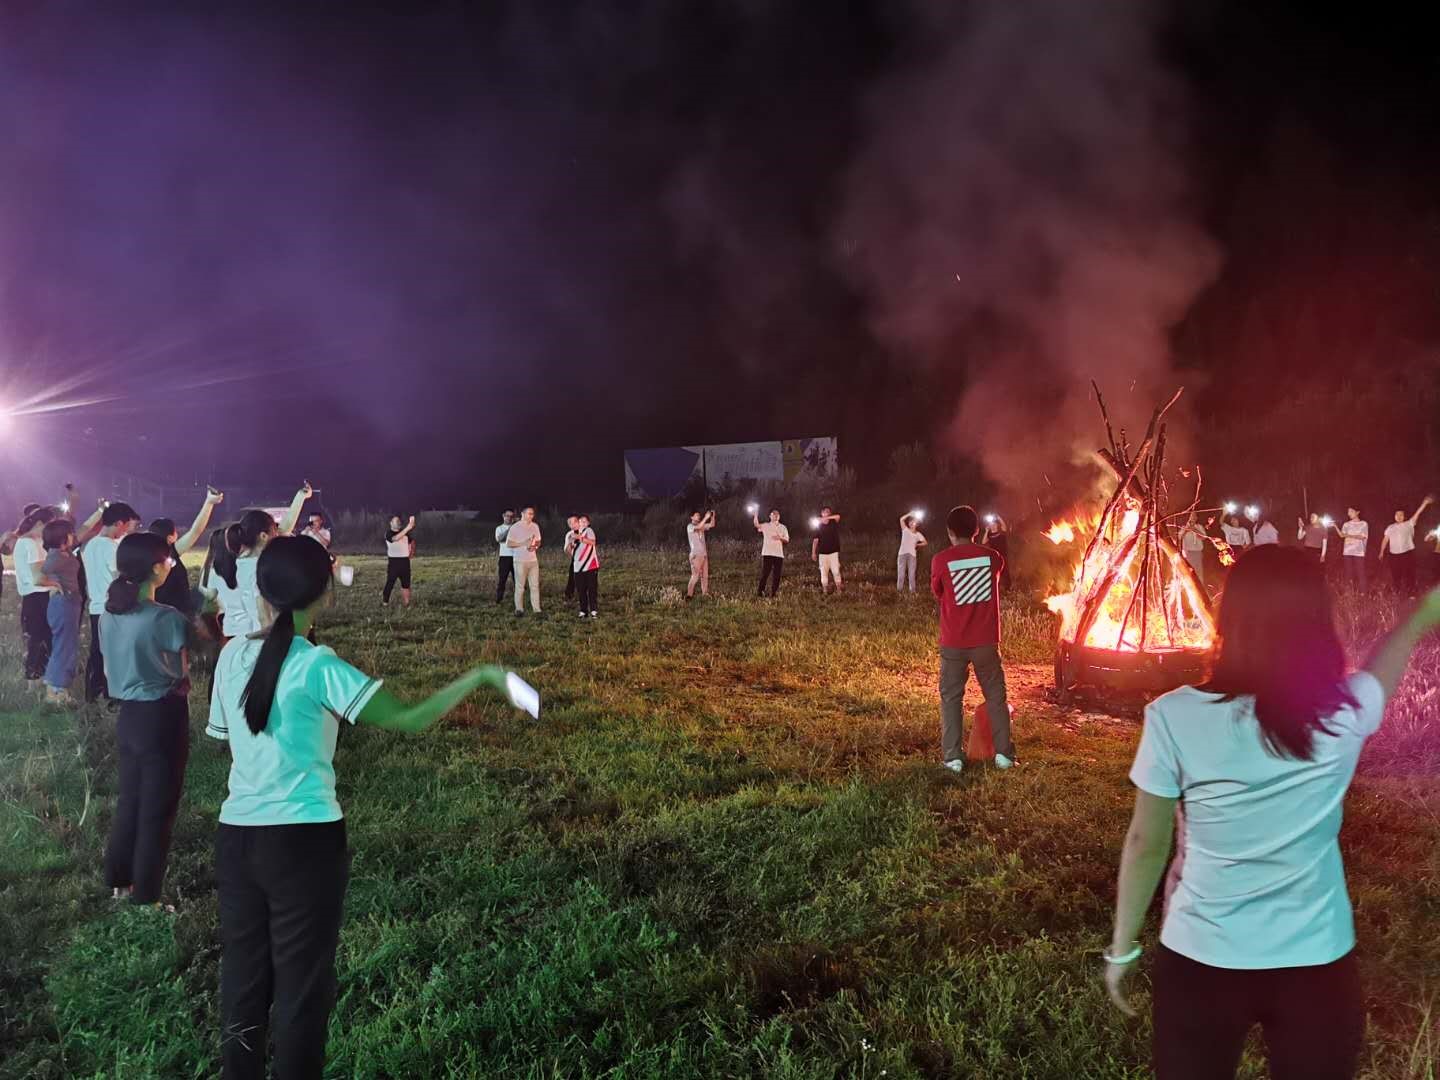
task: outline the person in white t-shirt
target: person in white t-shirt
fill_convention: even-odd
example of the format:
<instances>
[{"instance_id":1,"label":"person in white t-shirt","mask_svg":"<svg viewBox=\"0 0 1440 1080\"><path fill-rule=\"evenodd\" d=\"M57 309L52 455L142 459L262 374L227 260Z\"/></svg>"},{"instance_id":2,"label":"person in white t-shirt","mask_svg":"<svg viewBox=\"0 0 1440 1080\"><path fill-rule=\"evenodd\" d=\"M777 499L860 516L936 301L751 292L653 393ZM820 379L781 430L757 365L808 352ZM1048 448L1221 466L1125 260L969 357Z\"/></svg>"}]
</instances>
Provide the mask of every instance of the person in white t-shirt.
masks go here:
<instances>
[{"instance_id":1,"label":"person in white t-shirt","mask_svg":"<svg viewBox=\"0 0 1440 1080\"><path fill-rule=\"evenodd\" d=\"M48 618L51 593L57 589L56 584L44 574L43 567L46 556L42 541L45 526L62 516L55 507L42 507L29 514L19 523L12 553L17 590L20 600L20 625L25 646L24 673L28 688L38 692L43 690L43 677L50 658L53 640Z\"/></svg>"},{"instance_id":2,"label":"person in white t-shirt","mask_svg":"<svg viewBox=\"0 0 1440 1080\"><path fill-rule=\"evenodd\" d=\"M276 1077L322 1075L328 1023L336 992L335 960L350 863L344 814L337 797L334 755L341 721L409 734L428 729L482 685L505 690L508 674L497 667L476 667L418 704L405 704L384 689L382 681L356 669L327 647L312 645L305 639L332 580L329 558L322 548L302 538L277 538L258 557L257 586L262 597L262 632L230 641L216 661L207 734L228 742L231 760L227 796L220 809L214 849L222 948L220 975L222 1065L225 1076L265 1076L272 1044Z\"/></svg>"},{"instance_id":3,"label":"person in white t-shirt","mask_svg":"<svg viewBox=\"0 0 1440 1080\"><path fill-rule=\"evenodd\" d=\"M79 550L85 575L90 629L90 638L85 680L85 700L90 703L102 697L109 699L108 683L104 669L102 645L101 617L104 613L109 588L116 576L116 552L121 539L141 529L142 521L139 514L129 504L117 501L109 504L102 513L100 533L84 543Z\"/></svg>"},{"instance_id":4,"label":"person in white t-shirt","mask_svg":"<svg viewBox=\"0 0 1440 1080\"><path fill-rule=\"evenodd\" d=\"M506 538L506 545L515 561L515 613L518 618L525 614L524 605L525 592L528 586L532 612L542 617L538 552L543 543L543 537L539 526L535 521L535 507L524 507L520 520L511 525Z\"/></svg>"},{"instance_id":5,"label":"person in white t-shirt","mask_svg":"<svg viewBox=\"0 0 1440 1080\"><path fill-rule=\"evenodd\" d=\"M1279 541L1279 532L1272 520L1267 517L1262 518L1254 533L1254 543L1256 547L1270 545L1277 545Z\"/></svg>"},{"instance_id":6,"label":"person in white t-shirt","mask_svg":"<svg viewBox=\"0 0 1440 1080\"><path fill-rule=\"evenodd\" d=\"M259 594L256 582L256 562L270 540L282 535L290 536L298 522L304 504L314 493L307 481L296 493L282 520L277 522L267 510L251 509L244 512L239 521L226 527L223 548L214 558L209 581L221 610L223 635L226 639L252 634L260 629Z\"/></svg>"},{"instance_id":7,"label":"person in white t-shirt","mask_svg":"<svg viewBox=\"0 0 1440 1080\"><path fill-rule=\"evenodd\" d=\"M1238 515L1232 515L1227 519L1222 520L1221 528L1224 539L1237 557L1251 545L1251 535Z\"/></svg>"},{"instance_id":8,"label":"person in white t-shirt","mask_svg":"<svg viewBox=\"0 0 1440 1080\"><path fill-rule=\"evenodd\" d=\"M1362 1047L1365 1011L1354 954L1355 930L1338 839L1344 799L1365 741L1381 724L1386 698L1396 691L1416 644L1440 624L1440 589L1430 595L1374 652L1361 671L1348 676L1322 568L1299 550L1268 546L1242 556L1229 575L1218 618L1219 643L1209 682L1162 695L1146 708L1144 728L1130 776L1138 791L1121 859L1113 937L1106 954L1106 985L1115 1004L1129 1014L1124 985L1142 951L1138 941L1147 910L1168 861L1176 805L1184 806L1184 866L1164 916L1152 979L1154 1062L1157 1077L1233 1076L1250 1027L1261 1024L1274 1077L1350 1078Z\"/></svg>"},{"instance_id":9,"label":"person in white t-shirt","mask_svg":"<svg viewBox=\"0 0 1440 1080\"><path fill-rule=\"evenodd\" d=\"M770 511L769 520L762 525L757 516L752 514L753 526L762 536L761 568L757 596L764 596L767 582L773 579L770 594L772 598L778 595L785 558L785 546L790 540L788 530L781 522L781 512L777 509Z\"/></svg>"},{"instance_id":10,"label":"person in white t-shirt","mask_svg":"<svg viewBox=\"0 0 1440 1080\"><path fill-rule=\"evenodd\" d=\"M1413 596L1417 589L1415 530L1419 519L1425 510L1434 501L1432 496L1427 496L1416 510L1407 518L1404 510L1396 510L1394 517L1394 522L1385 529L1381 544L1379 557L1383 562L1388 556L1392 583L1396 590L1406 596Z\"/></svg>"},{"instance_id":11,"label":"person in white t-shirt","mask_svg":"<svg viewBox=\"0 0 1440 1080\"><path fill-rule=\"evenodd\" d=\"M689 560L691 572L686 594L686 601L692 601L697 585L700 587L702 596L709 597L709 569L707 532L715 527L716 519L715 511L711 509L702 515L699 511L692 512L686 530L689 547Z\"/></svg>"},{"instance_id":12,"label":"person in white t-shirt","mask_svg":"<svg viewBox=\"0 0 1440 1080\"><path fill-rule=\"evenodd\" d=\"M1363 519L1360 507L1347 507L1347 521L1336 529L1342 540L1342 563L1345 568L1345 579L1348 584L1363 593L1368 589L1367 552L1369 531L1368 522Z\"/></svg>"},{"instance_id":13,"label":"person in white t-shirt","mask_svg":"<svg viewBox=\"0 0 1440 1080\"><path fill-rule=\"evenodd\" d=\"M1185 559L1202 585L1205 581L1205 566L1204 553L1208 538L1196 515L1192 512L1181 532L1181 547Z\"/></svg>"},{"instance_id":14,"label":"person in white t-shirt","mask_svg":"<svg viewBox=\"0 0 1440 1080\"><path fill-rule=\"evenodd\" d=\"M512 509L506 509L502 515L502 522L496 527L494 535L498 548L497 579L495 598L495 604L500 606L506 593L506 586L514 581L514 557L506 543L509 531L516 520L516 514Z\"/></svg>"},{"instance_id":15,"label":"person in white t-shirt","mask_svg":"<svg viewBox=\"0 0 1440 1080\"><path fill-rule=\"evenodd\" d=\"M400 584L402 605L406 608L410 606L412 594L411 558L414 548L413 531L417 522L413 514L404 523L398 514L392 515L384 535L387 559L387 576L382 592L382 603L388 607L395 584Z\"/></svg>"},{"instance_id":16,"label":"person in white t-shirt","mask_svg":"<svg viewBox=\"0 0 1440 1080\"><path fill-rule=\"evenodd\" d=\"M927 540L919 530L918 521L914 514L905 514L900 517L900 540L897 558L897 592L904 592L908 581L908 589L911 594L916 594L916 575L919 547L927 546Z\"/></svg>"}]
</instances>

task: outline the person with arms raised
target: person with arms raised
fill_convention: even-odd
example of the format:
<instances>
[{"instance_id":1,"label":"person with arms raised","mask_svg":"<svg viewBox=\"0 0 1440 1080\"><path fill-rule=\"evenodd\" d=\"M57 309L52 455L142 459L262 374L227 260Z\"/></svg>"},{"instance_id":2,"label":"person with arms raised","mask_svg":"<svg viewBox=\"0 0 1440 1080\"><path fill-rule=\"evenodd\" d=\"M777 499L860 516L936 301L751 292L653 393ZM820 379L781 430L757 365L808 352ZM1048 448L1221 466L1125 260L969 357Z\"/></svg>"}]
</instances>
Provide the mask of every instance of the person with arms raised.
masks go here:
<instances>
[{"instance_id":1,"label":"person with arms raised","mask_svg":"<svg viewBox=\"0 0 1440 1080\"><path fill-rule=\"evenodd\" d=\"M1365 1027L1365 1010L1355 957L1355 929L1339 842L1344 799L1365 742L1381 725L1386 699L1395 693L1415 646L1440 624L1440 591L1432 593L1378 646L1360 671L1347 675L1344 650L1336 631L1331 598L1319 563L1296 549L1266 546L1242 556L1231 570L1219 611L1216 646L1208 681L1163 695L1149 705L1130 777L1137 789L1133 814L1121 855L1112 941L1106 952L1106 985L1116 1006L1130 1014L1125 987L1139 957L1141 927L1170 852L1175 808L1184 809L1183 870L1165 911L1153 974L1153 1065L1160 1080L1233 1077L1250 1028L1261 1025L1272 1077L1278 1080L1347 1080L1355 1074Z\"/></svg>"},{"instance_id":2,"label":"person with arms raised","mask_svg":"<svg viewBox=\"0 0 1440 1080\"><path fill-rule=\"evenodd\" d=\"M1000 648L999 580L1005 565L997 552L976 542L980 526L977 512L966 504L951 509L945 523L951 546L931 557L931 590L940 606L940 676L942 765L956 774L963 769L964 694L972 665L982 692L990 725L996 768L1008 769L1018 761L1012 738L1006 682Z\"/></svg>"},{"instance_id":3,"label":"person with arms raised","mask_svg":"<svg viewBox=\"0 0 1440 1080\"><path fill-rule=\"evenodd\" d=\"M812 561L818 562L822 594L828 593L830 581L833 577L835 593L843 592L840 558L840 526L841 516L831 507L827 505L822 508L812 545Z\"/></svg>"},{"instance_id":4,"label":"person with arms raised","mask_svg":"<svg viewBox=\"0 0 1440 1080\"><path fill-rule=\"evenodd\" d=\"M708 532L715 527L716 520L715 510L711 509L702 514L699 510L692 512L686 531L689 548L689 560L691 575L687 586L686 601L692 600L698 584L702 597L709 597L709 585Z\"/></svg>"},{"instance_id":5,"label":"person with arms raised","mask_svg":"<svg viewBox=\"0 0 1440 1080\"><path fill-rule=\"evenodd\" d=\"M268 511L261 509L245 510L239 521L225 528L223 549L214 557L213 568L224 587L216 590L222 613L225 637L238 637L256 632L260 627L256 565L259 556L270 541L278 536L291 534L298 522L303 505L313 494L307 481L296 493L282 520L277 522Z\"/></svg>"},{"instance_id":6,"label":"person with arms raised","mask_svg":"<svg viewBox=\"0 0 1440 1080\"><path fill-rule=\"evenodd\" d=\"M919 547L925 546L929 543L919 529L919 523L915 514L911 513L900 516L900 543L897 558L897 592L903 592L908 584L909 593L916 594L916 576Z\"/></svg>"},{"instance_id":7,"label":"person with arms raised","mask_svg":"<svg viewBox=\"0 0 1440 1080\"><path fill-rule=\"evenodd\" d=\"M220 809L215 845L221 938L222 1068L227 1080L263 1079L273 1043L274 1076L289 1078L322 1076L327 1028L336 993L335 961L350 863L344 815L337 798L334 757L340 721L413 734L430 727L482 685L504 690L508 674L497 667L476 667L418 704L406 705L384 689L382 681L355 668L328 649L304 640L332 582L328 553L310 538L275 539L259 556L257 578L266 624L259 635L231 640L217 660L207 734L229 743L231 758L228 793Z\"/></svg>"},{"instance_id":8,"label":"person with arms raised","mask_svg":"<svg viewBox=\"0 0 1440 1080\"><path fill-rule=\"evenodd\" d=\"M1413 596L1417 589L1415 529L1419 518L1433 501L1433 496L1427 496L1416 510L1407 518L1403 510L1395 511L1393 523L1386 527L1380 549L1380 560L1391 559L1389 564L1393 587L1404 596Z\"/></svg>"},{"instance_id":9,"label":"person with arms raised","mask_svg":"<svg viewBox=\"0 0 1440 1080\"><path fill-rule=\"evenodd\" d=\"M161 537L145 532L128 535L116 546L116 575L108 587L105 613L100 617L102 650L109 693L120 703L115 732L119 758L118 795L105 856L105 879L117 898L127 895L134 903L159 904L173 827L180 800L189 747L187 620L178 612L153 600L171 570L169 544Z\"/></svg>"},{"instance_id":10,"label":"person with arms raised","mask_svg":"<svg viewBox=\"0 0 1440 1080\"><path fill-rule=\"evenodd\" d=\"M223 494L210 487L198 514L185 534L180 534L176 524L171 518L160 518L151 522L148 531L155 535L164 537L171 546L172 571L156 595L156 601L174 608L190 619L197 615L188 572L182 559L204 535L216 506L223 502Z\"/></svg>"},{"instance_id":11,"label":"person with arms raised","mask_svg":"<svg viewBox=\"0 0 1440 1080\"><path fill-rule=\"evenodd\" d=\"M403 524L400 515L392 515L384 535L387 558L387 576L382 592L382 603L388 607L394 587L398 582L401 588L401 599L403 607L408 608L411 602L413 536L416 520L412 514Z\"/></svg>"}]
</instances>

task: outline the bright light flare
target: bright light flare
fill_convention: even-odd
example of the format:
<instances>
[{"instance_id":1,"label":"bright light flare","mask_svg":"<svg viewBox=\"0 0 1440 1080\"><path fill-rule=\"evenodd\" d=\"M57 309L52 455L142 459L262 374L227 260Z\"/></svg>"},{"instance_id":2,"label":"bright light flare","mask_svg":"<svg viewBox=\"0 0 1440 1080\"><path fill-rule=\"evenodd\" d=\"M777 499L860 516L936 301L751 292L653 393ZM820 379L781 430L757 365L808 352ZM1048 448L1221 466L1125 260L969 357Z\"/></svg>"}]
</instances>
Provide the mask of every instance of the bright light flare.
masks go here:
<instances>
[{"instance_id":1,"label":"bright light flare","mask_svg":"<svg viewBox=\"0 0 1440 1080\"><path fill-rule=\"evenodd\" d=\"M909 515L919 521L923 521L925 516L925 511L922 509L913 509Z\"/></svg>"},{"instance_id":2,"label":"bright light flare","mask_svg":"<svg viewBox=\"0 0 1440 1080\"><path fill-rule=\"evenodd\" d=\"M821 521L820 517L810 517L810 526L812 530L816 530L820 527Z\"/></svg>"},{"instance_id":3,"label":"bright light flare","mask_svg":"<svg viewBox=\"0 0 1440 1080\"><path fill-rule=\"evenodd\" d=\"M1239 507L1237 503L1233 501L1226 501L1223 506L1225 514L1230 515L1237 514Z\"/></svg>"},{"instance_id":4,"label":"bright light flare","mask_svg":"<svg viewBox=\"0 0 1440 1080\"><path fill-rule=\"evenodd\" d=\"M987 513L984 518L985 522L992 525L996 523L997 517L994 513Z\"/></svg>"},{"instance_id":5,"label":"bright light flare","mask_svg":"<svg viewBox=\"0 0 1440 1080\"><path fill-rule=\"evenodd\" d=\"M757 514L759 509L758 504L752 504L754 503L746 505L746 512L752 515Z\"/></svg>"},{"instance_id":6,"label":"bright light flare","mask_svg":"<svg viewBox=\"0 0 1440 1080\"><path fill-rule=\"evenodd\" d=\"M1245 516L1253 523L1258 521L1261 515L1261 508L1257 505L1253 504L1245 508Z\"/></svg>"},{"instance_id":7,"label":"bright light flare","mask_svg":"<svg viewBox=\"0 0 1440 1080\"><path fill-rule=\"evenodd\" d=\"M69 514L71 509L70 500L61 500L63 501L59 504L59 508L63 514Z\"/></svg>"},{"instance_id":8,"label":"bright light flare","mask_svg":"<svg viewBox=\"0 0 1440 1080\"><path fill-rule=\"evenodd\" d=\"M1334 526L1334 520L1330 515L1325 515L1320 518L1320 524L1324 527L1328 528Z\"/></svg>"}]
</instances>

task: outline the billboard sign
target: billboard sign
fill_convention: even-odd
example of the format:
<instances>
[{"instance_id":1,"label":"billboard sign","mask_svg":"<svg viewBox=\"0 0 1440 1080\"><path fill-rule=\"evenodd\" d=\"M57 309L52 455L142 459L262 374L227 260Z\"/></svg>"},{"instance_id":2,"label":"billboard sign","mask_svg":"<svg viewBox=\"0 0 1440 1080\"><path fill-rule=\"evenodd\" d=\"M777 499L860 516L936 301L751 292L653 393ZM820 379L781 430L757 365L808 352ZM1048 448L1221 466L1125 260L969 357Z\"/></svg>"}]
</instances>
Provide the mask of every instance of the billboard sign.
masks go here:
<instances>
[{"instance_id":1,"label":"billboard sign","mask_svg":"<svg viewBox=\"0 0 1440 1080\"><path fill-rule=\"evenodd\" d=\"M679 495L694 482L702 482L713 492L733 485L760 482L786 482L801 476L832 477L838 473L838 441L834 436L745 443L658 448L625 451L624 457L627 498L638 500L668 498Z\"/></svg>"}]
</instances>

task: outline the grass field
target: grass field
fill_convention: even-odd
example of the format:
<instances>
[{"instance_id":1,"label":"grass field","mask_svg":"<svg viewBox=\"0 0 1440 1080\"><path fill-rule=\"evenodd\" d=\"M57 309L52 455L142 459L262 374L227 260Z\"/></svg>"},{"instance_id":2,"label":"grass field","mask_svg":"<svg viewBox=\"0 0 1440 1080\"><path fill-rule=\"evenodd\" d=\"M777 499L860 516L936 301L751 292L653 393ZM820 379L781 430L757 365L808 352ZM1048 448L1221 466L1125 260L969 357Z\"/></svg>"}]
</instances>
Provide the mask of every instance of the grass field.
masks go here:
<instances>
[{"instance_id":1,"label":"grass field","mask_svg":"<svg viewBox=\"0 0 1440 1080\"><path fill-rule=\"evenodd\" d=\"M321 619L321 639L403 695L418 695L475 661L512 665L543 690L546 712L537 724L479 697L424 736L345 730L336 763L354 857L328 1056L333 1077L890 1077L1139 1077L1147 1074L1148 1024L1115 1014L1100 991L1098 951L1107 939L1116 862L1133 795L1125 779L1138 725L1048 703L1049 615L1013 606L1007 615L1007 654L1022 768L1003 773L976 765L957 778L939 771L934 617L928 597L896 598L890 548L848 565L849 593L824 599L797 560L778 602L755 601L750 550L716 557L718 599L683 605L684 557L676 552L606 550L599 622L581 624L559 598L562 565L546 559L548 621L519 620L491 604L494 559L419 558L414 610L383 612L376 601L383 561L359 560L360 578ZM225 749L203 737L204 702L192 701L193 748L167 885L177 917L111 906L98 871L115 788L112 722L100 711L71 714L38 710L20 685L14 591L6 590L0 661L0 1075L10 1077L205 1077L218 1071L218 939L210 841L229 763ZM1429 729L1440 702L1440 656L1432 643L1361 764L1343 834L1372 1014L1366 1077L1435 1077L1440 977L1440 740ZM1346 607L1344 630L1358 650L1382 630L1394 609Z\"/></svg>"}]
</instances>

